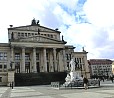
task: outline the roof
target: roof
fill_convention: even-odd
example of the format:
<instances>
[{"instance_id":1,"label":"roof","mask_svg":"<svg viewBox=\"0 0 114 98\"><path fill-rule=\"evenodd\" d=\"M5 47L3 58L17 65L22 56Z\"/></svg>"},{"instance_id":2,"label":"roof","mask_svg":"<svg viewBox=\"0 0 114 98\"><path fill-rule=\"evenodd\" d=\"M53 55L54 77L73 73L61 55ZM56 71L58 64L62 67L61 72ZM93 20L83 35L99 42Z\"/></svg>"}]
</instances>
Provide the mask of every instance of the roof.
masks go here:
<instances>
[{"instance_id":1,"label":"roof","mask_svg":"<svg viewBox=\"0 0 114 98\"><path fill-rule=\"evenodd\" d=\"M112 64L112 60L108 59L92 59L88 60L89 64L92 65L101 65Z\"/></svg>"},{"instance_id":2,"label":"roof","mask_svg":"<svg viewBox=\"0 0 114 98\"><path fill-rule=\"evenodd\" d=\"M30 32L30 30L35 31L42 31L41 29L41 28L44 29L43 31L46 31L45 30L46 29L53 32L61 33L60 30L59 32L57 27L55 30L53 29L42 26L40 26L39 21L38 19L38 22L35 18L31 21L31 25L21 26L17 27L13 27L13 25L10 25L10 29L9 27L8 30L15 30L13 29L19 30L17 29L21 30L25 30L23 29L27 30L27 28ZM35 27L35 29L31 29L30 27Z\"/></svg>"},{"instance_id":3,"label":"roof","mask_svg":"<svg viewBox=\"0 0 114 98\"><path fill-rule=\"evenodd\" d=\"M9 43L0 43L0 47L9 47Z\"/></svg>"},{"instance_id":4,"label":"roof","mask_svg":"<svg viewBox=\"0 0 114 98\"><path fill-rule=\"evenodd\" d=\"M72 45L65 45L65 48L68 49L74 49L77 48Z\"/></svg>"},{"instance_id":5,"label":"roof","mask_svg":"<svg viewBox=\"0 0 114 98\"><path fill-rule=\"evenodd\" d=\"M61 32L55 29L56 30L49 28L39 25L27 25L25 26L13 27L7 29L10 30L18 30L25 31L23 30L30 31L34 31L38 32L38 29L42 32L45 32L46 29L47 30L48 30L52 32L62 33ZM36 27L37 29L30 29L32 30L28 29L23 29L26 28L32 28L30 27ZM39 29L42 28L43 30ZM46 31L47 33L49 31Z\"/></svg>"}]
</instances>

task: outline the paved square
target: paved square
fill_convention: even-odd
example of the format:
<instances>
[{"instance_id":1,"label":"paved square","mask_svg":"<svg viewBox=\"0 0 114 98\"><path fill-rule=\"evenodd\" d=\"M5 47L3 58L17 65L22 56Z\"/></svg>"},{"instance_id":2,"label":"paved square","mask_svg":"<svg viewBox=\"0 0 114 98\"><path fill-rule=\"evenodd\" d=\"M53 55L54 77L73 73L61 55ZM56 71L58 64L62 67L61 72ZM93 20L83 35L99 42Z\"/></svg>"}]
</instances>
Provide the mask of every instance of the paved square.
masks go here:
<instances>
[{"instance_id":1,"label":"paved square","mask_svg":"<svg viewBox=\"0 0 114 98\"><path fill-rule=\"evenodd\" d=\"M76 93L64 94L60 95L66 98L100 98L113 97L111 95L107 94L103 94L91 92L84 92L80 93Z\"/></svg>"},{"instance_id":2,"label":"paved square","mask_svg":"<svg viewBox=\"0 0 114 98\"><path fill-rule=\"evenodd\" d=\"M107 80L105 84L105 82L103 83L101 83L101 87L99 88L90 88L86 90L82 89L84 88L76 89L78 88L74 88L70 89L72 88L67 89L67 88L62 89L58 90L60 89L55 89L53 88L49 85L32 86L18 87L14 87L13 89L9 87L0 87L0 98L114 98L114 83L109 83Z\"/></svg>"},{"instance_id":3,"label":"paved square","mask_svg":"<svg viewBox=\"0 0 114 98\"><path fill-rule=\"evenodd\" d=\"M17 87L13 89L12 89L10 98L11 96L11 98L14 97L14 98L17 97L26 97L33 96L31 97L35 96L38 96L42 94L42 93L39 92L34 90L27 87L21 87L23 88L19 87Z\"/></svg>"}]
</instances>

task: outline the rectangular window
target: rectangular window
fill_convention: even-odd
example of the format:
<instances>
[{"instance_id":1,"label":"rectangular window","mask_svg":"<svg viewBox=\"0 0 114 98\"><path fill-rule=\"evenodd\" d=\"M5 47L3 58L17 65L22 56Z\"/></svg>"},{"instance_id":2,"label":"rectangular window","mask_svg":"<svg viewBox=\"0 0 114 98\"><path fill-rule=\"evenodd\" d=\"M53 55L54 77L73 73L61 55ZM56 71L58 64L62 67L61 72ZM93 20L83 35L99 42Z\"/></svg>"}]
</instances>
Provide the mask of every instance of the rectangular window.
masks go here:
<instances>
[{"instance_id":1,"label":"rectangular window","mask_svg":"<svg viewBox=\"0 0 114 98\"><path fill-rule=\"evenodd\" d=\"M2 65L0 65L0 69L2 69Z\"/></svg>"},{"instance_id":2,"label":"rectangular window","mask_svg":"<svg viewBox=\"0 0 114 98\"><path fill-rule=\"evenodd\" d=\"M29 36L32 34L28 33L28 37Z\"/></svg>"},{"instance_id":3,"label":"rectangular window","mask_svg":"<svg viewBox=\"0 0 114 98\"><path fill-rule=\"evenodd\" d=\"M7 53L5 52L0 52L0 60L7 60Z\"/></svg>"},{"instance_id":4,"label":"rectangular window","mask_svg":"<svg viewBox=\"0 0 114 98\"><path fill-rule=\"evenodd\" d=\"M53 38L53 35L51 35L51 38Z\"/></svg>"},{"instance_id":5,"label":"rectangular window","mask_svg":"<svg viewBox=\"0 0 114 98\"><path fill-rule=\"evenodd\" d=\"M7 53L4 53L4 60L7 60Z\"/></svg>"},{"instance_id":6,"label":"rectangular window","mask_svg":"<svg viewBox=\"0 0 114 98\"><path fill-rule=\"evenodd\" d=\"M18 37L20 37L21 36L19 31L18 33Z\"/></svg>"},{"instance_id":7,"label":"rectangular window","mask_svg":"<svg viewBox=\"0 0 114 98\"><path fill-rule=\"evenodd\" d=\"M24 37L24 33L21 33L21 37Z\"/></svg>"},{"instance_id":8,"label":"rectangular window","mask_svg":"<svg viewBox=\"0 0 114 98\"><path fill-rule=\"evenodd\" d=\"M30 54L29 53L25 53L25 60L30 60Z\"/></svg>"},{"instance_id":9,"label":"rectangular window","mask_svg":"<svg viewBox=\"0 0 114 98\"><path fill-rule=\"evenodd\" d=\"M15 60L20 60L20 53L15 53Z\"/></svg>"},{"instance_id":10,"label":"rectangular window","mask_svg":"<svg viewBox=\"0 0 114 98\"><path fill-rule=\"evenodd\" d=\"M25 37L27 37L27 33L25 33Z\"/></svg>"},{"instance_id":11,"label":"rectangular window","mask_svg":"<svg viewBox=\"0 0 114 98\"><path fill-rule=\"evenodd\" d=\"M39 53L36 53L36 60L39 60Z\"/></svg>"},{"instance_id":12,"label":"rectangular window","mask_svg":"<svg viewBox=\"0 0 114 98\"><path fill-rule=\"evenodd\" d=\"M8 68L7 67L6 63L5 65L4 63L4 69Z\"/></svg>"},{"instance_id":13,"label":"rectangular window","mask_svg":"<svg viewBox=\"0 0 114 98\"><path fill-rule=\"evenodd\" d=\"M50 34L48 34L48 37L50 37Z\"/></svg>"},{"instance_id":14,"label":"rectangular window","mask_svg":"<svg viewBox=\"0 0 114 98\"><path fill-rule=\"evenodd\" d=\"M3 60L3 54L4 53L0 52L0 60Z\"/></svg>"}]
</instances>

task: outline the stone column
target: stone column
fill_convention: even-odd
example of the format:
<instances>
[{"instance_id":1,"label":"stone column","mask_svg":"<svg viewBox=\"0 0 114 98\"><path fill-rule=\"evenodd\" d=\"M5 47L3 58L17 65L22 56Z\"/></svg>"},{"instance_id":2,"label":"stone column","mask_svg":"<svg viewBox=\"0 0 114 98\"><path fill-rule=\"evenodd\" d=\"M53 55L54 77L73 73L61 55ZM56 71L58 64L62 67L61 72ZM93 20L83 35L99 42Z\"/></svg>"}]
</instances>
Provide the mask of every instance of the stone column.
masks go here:
<instances>
[{"instance_id":1,"label":"stone column","mask_svg":"<svg viewBox=\"0 0 114 98\"><path fill-rule=\"evenodd\" d=\"M12 69L15 69L14 62L14 49L15 48L11 47L11 58L10 62L12 66Z\"/></svg>"},{"instance_id":2,"label":"stone column","mask_svg":"<svg viewBox=\"0 0 114 98\"><path fill-rule=\"evenodd\" d=\"M44 71L47 72L47 65L46 52L46 48L43 49L43 54L44 64L43 68L44 66Z\"/></svg>"},{"instance_id":3,"label":"stone column","mask_svg":"<svg viewBox=\"0 0 114 98\"><path fill-rule=\"evenodd\" d=\"M58 52L58 71L61 71L61 67L60 58L61 60L60 56L60 52Z\"/></svg>"},{"instance_id":4,"label":"stone column","mask_svg":"<svg viewBox=\"0 0 114 98\"><path fill-rule=\"evenodd\" d=\"M65 49L63 49L63 62L64 70L67 70L66 58Z\"/></svg>"},{"instance_id":5,"label":"stone column","mask_svg":"<svg viewBox=\"0 0 114 98\"><path fill-rule=\"evenodd\" d=\"M54 62L54 71L57 71L57 67L56 58L56 48L53 48L53 52Z\"/></svg>"},{"instance_id":6,"label":"stone column","mask_svg":"<svg viewBox=\"0 0 114 98\"><path fill-rule=\"evenodd\" d=\"M33 72L37 72L36 67L36 48L33 48Z\"/></svg>"},{"instance_id":7,"label":"stone column","mask_svg":"<svg viewBox=\"0 0 114 98\"><path fill-rule=\"evenodd\" d=\"M26 72L25 71L25 48L22 48L22 73Z\"/></svg>"},{"instance_id":8,"label":"stone column","mask_svg":"<svg viewBox=\"0 0 114 98\"><path fill-rule=\"evenodd\" d=\"M50 54L49 58L50 56L49 60L50 64L49 63L50 67L50 72L53 72L53 53L51 49L49 54Z\"/></svg>"}]
</instances>

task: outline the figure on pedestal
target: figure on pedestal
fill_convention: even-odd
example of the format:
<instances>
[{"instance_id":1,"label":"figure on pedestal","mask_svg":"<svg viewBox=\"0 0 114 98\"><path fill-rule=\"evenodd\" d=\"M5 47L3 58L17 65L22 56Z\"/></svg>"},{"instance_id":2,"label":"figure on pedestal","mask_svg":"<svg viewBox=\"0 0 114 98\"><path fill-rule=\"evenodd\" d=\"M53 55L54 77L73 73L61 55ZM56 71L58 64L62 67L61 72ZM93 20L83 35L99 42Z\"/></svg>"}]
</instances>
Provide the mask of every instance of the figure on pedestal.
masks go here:
<instances>
[{"instance_id":1,"label":"figure on pedestal","mask_svg":"<svg viewBox=\"0 0 114 98\"><path fill-rule=\"evenodd\" d=\"M70 68L70 72L68 73L66 79L65 77L66 82L75 82L77 80L82 80L82 77L79 76L79 73L76 72L76 64L73 58L72 58L70 62L69 63Z\"/></svg>"},{"instance_id":2,"label":"figure on pedestal","mask_svg":"<svg viewBox=\"0 0 114 98\"><path fill-rule=\"evenodd\" d=\"M71 72L75 71L75 64L76 64L72 58L69 64L70 67L71 65Z\"/></svg>"}]
</instances>

